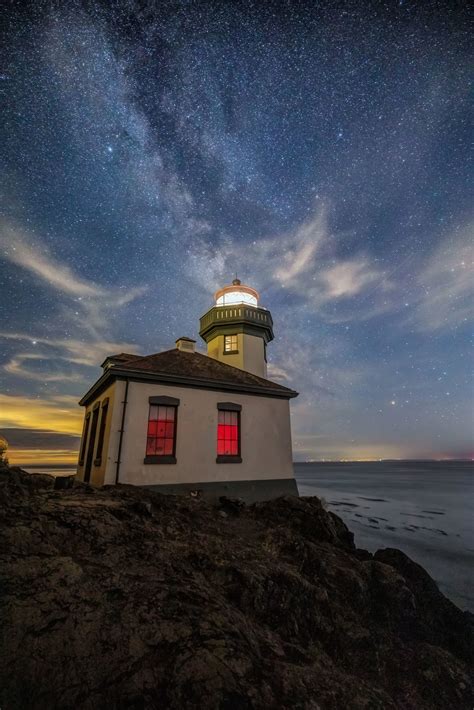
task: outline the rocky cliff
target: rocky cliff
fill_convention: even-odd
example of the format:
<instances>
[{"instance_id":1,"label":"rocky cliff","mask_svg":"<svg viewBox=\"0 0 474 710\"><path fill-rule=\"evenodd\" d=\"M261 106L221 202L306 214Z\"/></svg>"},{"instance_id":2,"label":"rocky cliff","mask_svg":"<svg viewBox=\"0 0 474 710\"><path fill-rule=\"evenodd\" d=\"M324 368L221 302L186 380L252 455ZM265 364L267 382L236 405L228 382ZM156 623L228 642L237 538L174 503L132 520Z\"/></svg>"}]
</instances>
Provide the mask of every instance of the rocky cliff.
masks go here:
<instances>
[{"instance_id":1,"label":"rocky cliff","mask_svg":"<svg viewBox=\"0 0 474 710\"><path fill-rule=\"evenodd\" d=\"M0 707L4 710L23 708L158 708L219 710L297 708L302 710L391 709L472 709L472 615L458 609L440 593L427 573L398 550L382 550L373 555L355 548L352 535L338 516L325 511L317 498L284 498L247 507L226 499L215 505L193 498L164 496L125 486L95 490L83 484L62 492L54 490L52 479L6 469L0 472L0 623Z\"/></svg>"}]
</instances>

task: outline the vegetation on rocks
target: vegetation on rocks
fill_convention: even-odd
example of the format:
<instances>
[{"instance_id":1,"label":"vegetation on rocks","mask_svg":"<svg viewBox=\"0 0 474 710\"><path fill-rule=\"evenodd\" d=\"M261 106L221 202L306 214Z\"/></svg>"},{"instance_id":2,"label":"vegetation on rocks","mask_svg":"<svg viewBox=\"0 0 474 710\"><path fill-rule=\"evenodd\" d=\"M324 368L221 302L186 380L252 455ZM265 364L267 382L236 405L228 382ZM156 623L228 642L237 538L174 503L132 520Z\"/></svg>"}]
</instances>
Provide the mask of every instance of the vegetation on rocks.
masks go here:
<instances>
[{"instance_id":1,"label":"vegetation on rocks","mask_svg":"<svg viewBox=\"0 0 474 710\"><path fill-rule=\"evenodd\" d=\"M397 549L380 550L374 555L355 548L352 534L337 516L324 510L317 498L284 498L248 506L225 498L213 505L198 498L167 496L124 485L96 490L83 484L57 491L51 478L6 468L0 470L0 706L3 710L47 708L157 708L219 710L297 708L304 710L472 709L473 701L471 680L473 616L458 609L442 595L426 572Z\"/></svg>"}]
</instances>

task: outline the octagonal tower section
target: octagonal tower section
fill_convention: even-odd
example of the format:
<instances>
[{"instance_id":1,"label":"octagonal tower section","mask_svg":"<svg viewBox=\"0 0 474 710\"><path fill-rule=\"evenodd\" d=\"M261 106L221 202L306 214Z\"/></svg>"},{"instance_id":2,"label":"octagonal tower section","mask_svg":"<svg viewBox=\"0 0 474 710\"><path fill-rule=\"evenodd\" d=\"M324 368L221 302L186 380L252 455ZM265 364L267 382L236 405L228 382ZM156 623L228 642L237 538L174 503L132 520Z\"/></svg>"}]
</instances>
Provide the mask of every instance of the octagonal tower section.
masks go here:
<instances>
[{"instance_id":1,"label":"octagonal tower section","mask_svg":"<svg viewBox=\"0 0 474 710\"><path fill-rule=\"evenodd\" d=\"M267 378L266 346L274 338L271 312L259 306L259 293L251 287L243 284L236 277L231 285L219 289L215 294L215 304L200 320L200 335L206 343L208 356L261 377Z\"/></svg>"}]
</instances>

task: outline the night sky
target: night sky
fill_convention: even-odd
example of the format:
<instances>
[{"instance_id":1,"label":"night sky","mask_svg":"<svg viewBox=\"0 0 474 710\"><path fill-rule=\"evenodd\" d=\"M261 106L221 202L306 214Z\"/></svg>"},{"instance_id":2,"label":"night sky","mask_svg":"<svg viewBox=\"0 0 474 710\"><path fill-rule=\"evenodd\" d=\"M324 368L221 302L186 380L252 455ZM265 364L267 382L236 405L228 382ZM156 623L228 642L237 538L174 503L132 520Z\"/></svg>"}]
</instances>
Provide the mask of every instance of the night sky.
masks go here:
<instances>
[{"instance_id":1,"label":"night sky","mask_svg":"<svg viewBox=\"0 0 474 710\"><path fill-rule=\"evenodd\" d=\"M0 425L11 446L11 462L73 462L84 415L76 401L98 377L104 356L122 351L146 354L170 348L178 336L198 337L199 318L212 304L212 291L237 277L260 291L262 305L272 310L276 339L269 347L270 377L301 392L291 407L295 459L467 457L472 453L472 393L470 339L472 328L472 162L469 156L470 139L468 3L462 2L221 2L38 2L7 3L1 83L3 102L1 256Z\"/></svg>"}]
</instances>

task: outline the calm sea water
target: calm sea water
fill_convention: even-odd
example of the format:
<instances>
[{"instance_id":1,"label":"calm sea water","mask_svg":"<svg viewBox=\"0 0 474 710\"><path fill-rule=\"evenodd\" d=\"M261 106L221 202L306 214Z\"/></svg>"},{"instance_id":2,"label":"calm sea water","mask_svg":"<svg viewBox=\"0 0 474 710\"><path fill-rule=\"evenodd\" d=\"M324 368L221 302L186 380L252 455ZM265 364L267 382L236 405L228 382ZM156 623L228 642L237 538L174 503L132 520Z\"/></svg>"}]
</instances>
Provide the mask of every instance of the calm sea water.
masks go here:
<instances>
[{"instance_id":1,"label":"calm sea water","mask_svg":"<svg viewBox=\"0 0 474 710\"><path fill-rule=\"evenodd\" d=\"M355 536L355 544L372 552L385 547L399 548L425 568L436 581L444 594L462 608L474 611L474 470L471 462L396 462L345 463L320 463L294 464L300 495L315 495L326 500L328 508L342 517Z\"/></svg>"},{"instance_id":2,"label":"calm sea water","mask_svg":"<svg viewBox=\"0 0 474 710\"><path fill-rule=\"evenodd\" d=\"M398 462L295 463L295 473L300 494L325 498L328 509L341 516L355 535L356 545L372 552L385 547L399 548L424 567L436 581L444 594L462 608L474 611L474 470L471 462ZM76 469L53 467L34 467L26 470L69 476Z\"/></svg>"}]
</instances>

